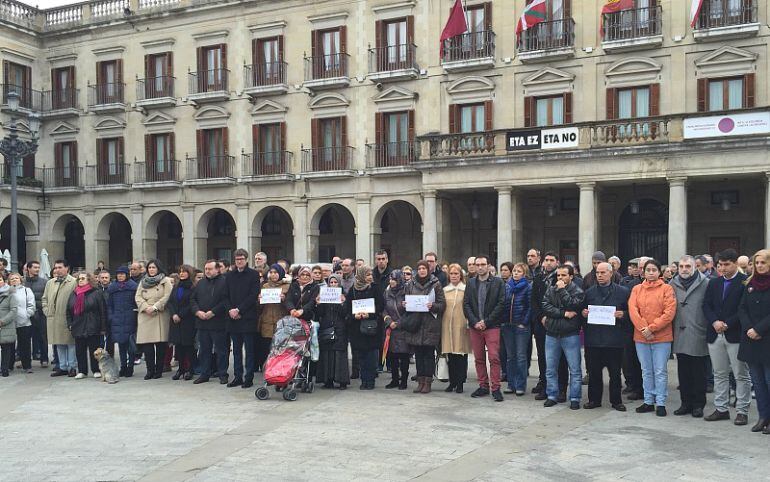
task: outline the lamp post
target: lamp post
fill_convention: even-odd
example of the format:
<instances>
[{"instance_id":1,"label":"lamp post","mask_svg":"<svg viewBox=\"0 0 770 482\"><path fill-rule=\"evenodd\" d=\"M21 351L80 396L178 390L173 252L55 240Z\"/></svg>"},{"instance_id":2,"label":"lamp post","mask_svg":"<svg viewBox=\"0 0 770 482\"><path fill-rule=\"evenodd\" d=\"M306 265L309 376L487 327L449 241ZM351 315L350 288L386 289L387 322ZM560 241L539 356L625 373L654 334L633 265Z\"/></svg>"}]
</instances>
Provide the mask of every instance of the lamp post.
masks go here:
<instances>
[{"instance_id":1,"label":"lamp post","mask_svg":"<svg viewBox=\"0 0 770 482\"><path fill-rule=\"evenodd\" d=\"M39 119L36 115L32 114L29 119L29 127L33 138L29 142L19 138L16 125L16 115L18 111L20 98L18 92L9 92L6 97L8 106L11 111L11 119L8 128L9 133L0 142L0 153L7 159L10 170L11 192L11 219L10 223L11 245L11 272L19 272L18 267L17 190L17 170L24 157L36 153L38 146L38 132L40 124Z\"/></svg>"}]
</instances>

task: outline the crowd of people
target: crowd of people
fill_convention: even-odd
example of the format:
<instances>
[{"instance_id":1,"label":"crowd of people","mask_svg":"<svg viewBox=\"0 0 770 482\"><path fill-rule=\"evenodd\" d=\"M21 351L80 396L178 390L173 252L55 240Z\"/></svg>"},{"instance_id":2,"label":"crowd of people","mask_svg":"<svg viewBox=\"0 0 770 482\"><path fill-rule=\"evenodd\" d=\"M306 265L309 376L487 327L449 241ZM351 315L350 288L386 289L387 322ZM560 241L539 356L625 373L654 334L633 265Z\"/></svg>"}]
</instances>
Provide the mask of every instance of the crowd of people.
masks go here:
<instances>
[{"instance_id":1,"label":"crowd of people","mask_svg":"<svg viewBox=\"0 0 770 482\"><path fill-rule=\"evenodd\" d=\"M605 369L609 372L609 403L614 410L626 412L623 396L643 402L634 411L667 416L668 360L675 353L681 404L673 413L712 421L730 420L731 391L735 390L735 425L747 425L750 403L755 393L759 418L750 431L770 434L770 250L761 250L749 259L728 248L716 255L717 265L709 255L685 256L668 266L645 256L627 262L623 276L621 260L597 251L592 257L592 270L583 277L574 262L561 263L556 253L529 249L525 262L492 264L486 254L469 258L465 264L440 264L435 253L428 253L412 267L391 268L387 251L377 251L373 268L361 260L335 258L329 263L291 265L285 258L269 263L265 253L256 253L252 267L246 250L235 250L232 262L208 259L201 270L183 264L176 273L166 273L158 260L135 261L110 273L101 263L95 272L81 270L71 275L67 260L56 260L49 280L40 270L39 261L28 261L21 273L10 273L0 263L0 367L3 378L16 368L31 373L33 358L48 368L49 344L53 346L52 377L68 376L78 379L101 376L93 351L102 346L119 359L120 377L131 377L143 357L146 367L145 380L156 379L177 365L173 379L206 383L213 377L228 387L250 388L266 360L278 320L288 315L317 323L321 355L311 368L315 381L325 388L347 389L353 379L360 379L360 390L372 390L380 373L391 373L386 389L407 390L413 358L416 371L414 393L430 394L439 366L446 364L447 393L463 393L468 371L468 354L473 354L478 384L470 397L504 401L504 393L525 396L533 349L537 351L539 378L531 393L547 407L569 402L570 409L581 409L582 386L587 384L587 399L582 409L602 407ZM341 288L339 302L321 301L321 288ZM705 416L706 392L714 391L714 412Z\"/></svg>"}]
</instances>

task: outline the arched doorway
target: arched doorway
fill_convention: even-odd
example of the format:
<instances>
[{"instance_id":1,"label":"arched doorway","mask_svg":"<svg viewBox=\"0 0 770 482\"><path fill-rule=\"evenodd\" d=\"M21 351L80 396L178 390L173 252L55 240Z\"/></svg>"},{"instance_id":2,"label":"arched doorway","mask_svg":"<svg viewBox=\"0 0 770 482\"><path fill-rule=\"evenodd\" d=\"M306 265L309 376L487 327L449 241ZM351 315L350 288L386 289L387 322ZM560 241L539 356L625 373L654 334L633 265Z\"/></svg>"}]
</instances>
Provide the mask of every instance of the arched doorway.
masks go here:
<instances>
[{"instance_id":1,"label":"arched doorway","mask_svg":"<svg viewBox=\"0 0 770 482\"><path fill-rule=\"evenodd\" d=\"M71 268L71 272L78 268L85 268L85 231L82 223L76 216L68 216L64 229L64 257L69 263ZM52 258L51 265L55 261Z\"/></svg>"},{"instance_id":2,"label":"arched doorway","mask_svg":"<svg viewBox=\"0 0 770 482\"><path fill-rule=\"evenodd\" d=\"M373 250L383 249L388 252L391 266L396 267L413 264L422 257L422 219L420 213L411 203L399 200L389 202L382 207L375 218L375 232L381 233L374 240Z\"/></svg>"},{"instance_id":3,"label":"arched doorway","mask_svg":"<svg viewBox=\"0 0 770 482\"><path fill-rule=\"evenodd\" d=\"M330 262L334 256L354 258L356 254L355 237L355 219L349 210L340 204L331 204L321 208L316 214L312 226L318 233L318 247L315 253L317 257L314 261L323 262Z\"/></svg>"},{"instance_id":4,"label":"arched doorway","mask_svg":"<svg viewBox=\"0 0 770 482\"><path fill-rule=\"evenodd\" d=\"M110 271L114 271L120 266L129 264L133 258L132 233L132 228L127 218L121 213L114 212L105 215L99 223L96 242L97 250L97 261L103 261ZM91 269L95 268L95 266L86 268Z\"/></svg>"},{"instance_id":5,"label":"arched doorway","mask_svg":"<svg viewBox=\"0 0 770 482\"><path fill-rule=\"evenodd\" d=\"M267 254L268 260L272 261L282 258L293 259L293 223L291 218L285 210L279 207L269 207L264 210L261 217L259 214L255 220L259 223L258 229L256 235L260 236L260 246L259 250Z\"/></svg>"},{"instance_id":6,"label":"arched doorway","mask_svg":"<svg viewBox=\"0 0 770 482\"><path fill-rule=\"evenodd\" d=\"M183 261L183 230L181 222L174 213L167 211L162 211L155 214L160 217L157 222L156 232L155 249L156 255L168 273L176 272Z\"/></svg>"},{"instance_id":7,"label":"arched doorway","mask_svg":"<svg viewBox=\"0 0 770 482\"><path fill-rule=\"evenodd\" d=\"M232 254L236 247L236 225L234 220L228 212L222 209L214 209L208 213L206 253L209 259L220 259L232 262Z\"/></svg>"},{"instance_id":8,"label":"arched doorway","mask_svg":"<svg viewBox=\"0 0 770 482\"><path fill-rule=\"evenodd\" d=\"M18 252L17 257L19 269L27 260L27 244L26 242L27 230L21 217L17 217L17 246ZM10 216L7 216L0 225L0 252L11 249L11 220ZM32 257L36 257L36 253L30 253Z\"/></svg>"},{"instance_id":9,"label":"arched doorway","mask_svg":"<svg viewBox=\"0 0 770 482\"><path fill-rule=\"evenodd\" d=\"M619 219L619 255L624 262L630 259L642 256L652 257L664 263L667 262L668 242L668 208L659 201L652 199L642 199L625 207Z\"/></svg>"}]
</instances>

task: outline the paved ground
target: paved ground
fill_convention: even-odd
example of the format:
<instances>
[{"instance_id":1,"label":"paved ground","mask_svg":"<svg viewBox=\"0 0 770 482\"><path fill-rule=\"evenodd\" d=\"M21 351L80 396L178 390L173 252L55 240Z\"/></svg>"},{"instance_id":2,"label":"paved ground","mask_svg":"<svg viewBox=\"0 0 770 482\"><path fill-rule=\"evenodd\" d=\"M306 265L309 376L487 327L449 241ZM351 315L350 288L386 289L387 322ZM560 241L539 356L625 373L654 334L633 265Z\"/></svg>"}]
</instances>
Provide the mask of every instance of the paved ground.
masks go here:
<instances>
[{"instance_id":1,"label":"paved ground","mask_svg":"<svg viewBox=\"0 0 770 482\"><path fill-rule=\"evenodd\" d=\"M547 410L529 394L521 399L509 395L504 403L469 398L470 389L463 395L442 393L443 383L433 385L440 390L427 396L384 389L382 376L374 392L318 390L290 404L277 397L261 402L255 399L253 390L229 389L214 383L195 386L190 382L172 381L167 373L162 380L143 381L141 367L135 377L110 386L93 379L49 378L47 369L28 375L16 373L0 381L0 480L104 481L109 480L181 481L264 480L482 480L730 480L739 476L744 480L766 480L770 438L726 422L709 423L686 416L661 418L632 412L639 402L628 403L630 412L618 413L607 408L573 411L562 405ZM675 366L672 361L670 412L678 406ZM752 406L750 424L757 418Z\"/></svg>"}]
</instances>

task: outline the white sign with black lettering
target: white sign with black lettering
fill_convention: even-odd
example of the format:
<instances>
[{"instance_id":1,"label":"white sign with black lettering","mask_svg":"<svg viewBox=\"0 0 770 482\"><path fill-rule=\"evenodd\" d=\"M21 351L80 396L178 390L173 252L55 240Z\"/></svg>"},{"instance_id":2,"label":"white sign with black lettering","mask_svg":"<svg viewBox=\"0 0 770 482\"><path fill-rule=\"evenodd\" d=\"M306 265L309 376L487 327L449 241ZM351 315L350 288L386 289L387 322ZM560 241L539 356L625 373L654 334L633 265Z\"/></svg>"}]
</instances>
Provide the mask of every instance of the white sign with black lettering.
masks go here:
<instances>
[{"instance_id":1,"label":"white sign with black lettering","mask_svg":"<svg viewBox=\"0 0 770 482\"><path fill-rule=\"evenodd\" d=\"M579 130L575 127L568 127L570 128L548 129L543 129L541 136L541 148L545 150L550 149L554 149L577 148L579 145Z\"/></svg>"}]
</instances>

